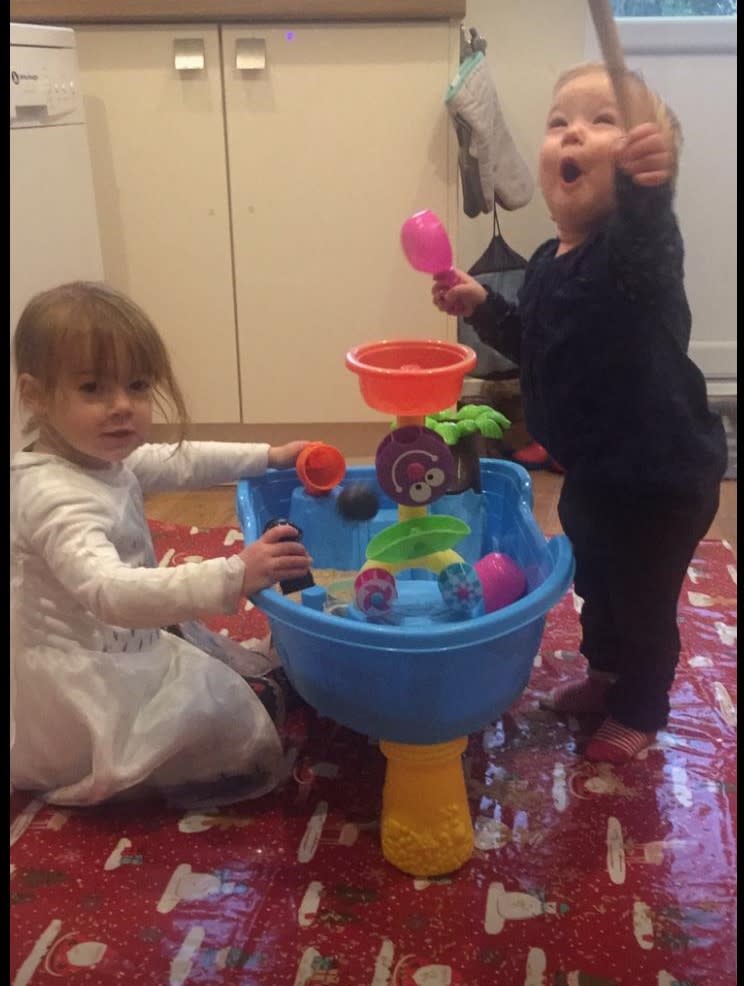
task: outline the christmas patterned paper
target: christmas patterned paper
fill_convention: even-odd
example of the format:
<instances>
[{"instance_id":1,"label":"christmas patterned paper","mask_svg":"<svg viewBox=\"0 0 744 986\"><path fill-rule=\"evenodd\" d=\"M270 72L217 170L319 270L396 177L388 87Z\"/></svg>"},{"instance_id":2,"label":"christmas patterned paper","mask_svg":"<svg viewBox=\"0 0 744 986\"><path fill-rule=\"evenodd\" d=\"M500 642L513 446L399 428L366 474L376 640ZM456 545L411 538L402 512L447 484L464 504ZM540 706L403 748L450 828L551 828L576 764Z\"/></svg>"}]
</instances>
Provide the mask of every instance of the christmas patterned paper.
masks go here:
<instances>
[{"instance_id":1,"label":"christmas patterned paper","mask_svg":"<svg viewBox=\"0 0 744 986\"><path fill-rule=\"evenodd\" d=\"M735 915L736 567L726 544L702 542L688 571L679 608L683 647L669 726L643 758L621 768L587 763L579 754L586 726L537 709L537 694L582 671L585 662L577 655L579 599L570 593L550 612L528 690L509 712L470 739L465 764L477 848L469 864L447 878L416 881L392 868L380 855L378 826L385 761L375 743L302 707L291 713L285 732L286 747L295 758L292 780L271 795L216 811L191 811L155 802L75 810L56 808L20 792L11 797L10 914L11 986L106 986L196 986L203 983L230 986L736 986ZM156 549L163 565L241 550L240 533L226 528L202 530L152 523ZM264 616L249 604L237 615L209 622L239 640L261 640L269 632Z\"/></svg>"}]
</instances>

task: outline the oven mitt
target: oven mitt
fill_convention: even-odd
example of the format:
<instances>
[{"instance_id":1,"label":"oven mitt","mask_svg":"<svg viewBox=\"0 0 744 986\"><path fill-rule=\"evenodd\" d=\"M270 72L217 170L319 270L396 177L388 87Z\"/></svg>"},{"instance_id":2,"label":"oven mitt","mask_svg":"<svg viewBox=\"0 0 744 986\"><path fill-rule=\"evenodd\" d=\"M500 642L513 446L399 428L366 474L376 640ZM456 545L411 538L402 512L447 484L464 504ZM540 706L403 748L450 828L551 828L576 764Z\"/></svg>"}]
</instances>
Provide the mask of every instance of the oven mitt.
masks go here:
<instances>
[{"instance_id":1,"label":"oven mitt","mask_svg":"<svg viewBox=\"0 0 744 986\"><path fill-rule=\"evenodd\" d=\"M502 115L497 94L482 51L478 51L463 60L459 67L457 75L448 88L445 98L445 103L454 123L459 147L459 163L462 183L464 212L472 218L481 213L491 213L495 203L510 211L526 205L534 192L534 181L515 145Z\"/></svg>"}]
</instances>

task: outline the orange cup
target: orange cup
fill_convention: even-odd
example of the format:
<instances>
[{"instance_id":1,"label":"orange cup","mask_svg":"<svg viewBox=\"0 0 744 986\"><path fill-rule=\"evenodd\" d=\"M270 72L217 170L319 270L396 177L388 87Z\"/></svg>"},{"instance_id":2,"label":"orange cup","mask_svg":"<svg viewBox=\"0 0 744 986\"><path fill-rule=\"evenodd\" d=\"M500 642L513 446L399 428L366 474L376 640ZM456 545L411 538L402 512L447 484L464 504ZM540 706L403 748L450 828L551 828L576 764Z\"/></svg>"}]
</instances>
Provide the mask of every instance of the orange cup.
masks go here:
<instances>
[{"instance_id":1,"label":"orange cup","mask_svg":"<svg viewBox=\"0 0 744 986\"><path fill-rule=\"evenodd\" d=\"M306 492L311 495L320 496L327 494L344 479L346 471L346 460L339 450L332 446L321 442L312 442L301 451L296 461L296 470L299 478Z\"/></svg>"}]
</instances>

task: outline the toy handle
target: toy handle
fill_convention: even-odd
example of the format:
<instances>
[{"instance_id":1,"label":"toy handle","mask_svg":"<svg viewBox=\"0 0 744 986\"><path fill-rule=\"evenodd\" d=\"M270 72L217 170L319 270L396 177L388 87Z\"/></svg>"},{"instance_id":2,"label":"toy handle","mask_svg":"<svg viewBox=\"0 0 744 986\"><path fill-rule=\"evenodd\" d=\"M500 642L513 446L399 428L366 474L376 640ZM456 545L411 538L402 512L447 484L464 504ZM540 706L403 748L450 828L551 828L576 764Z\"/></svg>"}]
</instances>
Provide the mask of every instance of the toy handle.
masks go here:
<instances>
[{"instance_id":1,"label":"toy handle","mask_svg":"<svg viewBox=\"0 0 744 986\"><path fill-rule=\"evenodd\" d=\"M628 82L623 52L609 0L587 0L606 69L612 84L624 127L629 129L643 121L641 109L634 105L633 94Z\"/></svg>"},{"instance_id":2,"label":"toy handle","mask_svg":"<svg viewBox=\"0 0 744 986\"><path fill-rule=\"evenodd\" d=\"M452 267L445 272L435 275L441 284L447 289L449 289L458 283L458 277L455 269Z\"/></svg>"}]
</instances>

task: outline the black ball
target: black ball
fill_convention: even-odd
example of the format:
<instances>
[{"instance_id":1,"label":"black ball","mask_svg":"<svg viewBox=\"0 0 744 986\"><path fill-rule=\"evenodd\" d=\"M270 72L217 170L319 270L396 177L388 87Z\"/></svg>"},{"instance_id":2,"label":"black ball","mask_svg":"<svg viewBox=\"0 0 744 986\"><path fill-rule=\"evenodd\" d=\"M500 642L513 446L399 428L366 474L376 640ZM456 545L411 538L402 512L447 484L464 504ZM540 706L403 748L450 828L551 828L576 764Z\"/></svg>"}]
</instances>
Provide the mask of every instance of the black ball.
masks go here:
<instances>
[{"instance_id":1,"label":"black ball","mask_svg":"<svg viewBox=\"0 0 744 986\"><path fill-rule=\"evenodd\" d=\"M364 521L372 519L379 510L379 497L373 488L365 483L357 482L343 487L336 498L336 507L341 516L350 521Z\"/></svg>"}]
</instances>

